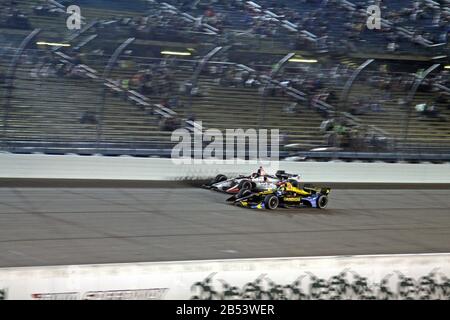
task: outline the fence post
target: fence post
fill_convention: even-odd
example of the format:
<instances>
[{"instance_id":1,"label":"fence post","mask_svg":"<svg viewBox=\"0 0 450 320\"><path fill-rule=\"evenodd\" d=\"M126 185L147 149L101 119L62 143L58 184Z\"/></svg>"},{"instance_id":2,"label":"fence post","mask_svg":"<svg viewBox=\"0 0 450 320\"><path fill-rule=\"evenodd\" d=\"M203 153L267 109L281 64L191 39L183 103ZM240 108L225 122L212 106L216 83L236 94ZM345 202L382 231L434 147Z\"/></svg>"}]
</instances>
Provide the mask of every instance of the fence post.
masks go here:
<instances>
[{"instance_id":1,"label":"fence post","mask_svg":"<svg viewBox=\"0 0 450 320\"><path fill-rule=\"evenodd\" d=\"M259 127L262 129L265 121L266 102L265 95L265 94L272 81L279 73L282 69L289 61L291 59L295 56L295 53L289 53L278 62L272 70L270 74L269 78L266 84L263 88L261 99L259 117Z\"/></svg>"},{"instance_id":2,"label":"fence post","mask_svg":"<svg viewBox=\"0 0 450 320\"><path fill-rule=\"evenodd\" d=\"M348 100L349 95L354 83L356 79L365 68L375 61L375 59L368 59L355 70L352 75L346 83L343 90L340 103L337 104L338 108L340 104L344 109L347 106ZM341 111L343 110L336 110L336 114L339 114L339 111L343 112Z\"/></svg>"},{"instance_id":3,"label":"fence post","mask_svg":"<svg viewBox=\"0 0 450 320\"><path fill-rule=\"evenodd\" d=\"M100 148L100 143L101 143L104 115L105 106L106 100L106 88L103 82L102 94L101 97L101 102L97 108L97 112L98 118L97 117L96 138L96 142L97 148ZM130 45L136 38L129 38L120 45L115 51L109 60L104 70L103 75L101 80L104 81L109 77L117 61L117 60L129 44Z\"/></svg>"},{"instance_id":4,"label":"fence post","mask_svg":"<svg viewBox=\"0 0 450 320\"><path fill-rule=\"evenodd\" d=\"M423 82L425 78L437 68L441 65L439 64L434 64L425 71L421 76L417 77L408 95L406 102L407 113L406 114L405 124L403 138L403 142L405 146L406 143L408 138L410 122L412 111L412 107L413 109L412 103L416 94L418 89Z\"/></svg>"},{"instance_id":5,"label":"fence post","mask_svg":"<svg viewBox=\"0 0 450 320\"><path fill-rule=\"evenodd\" d=\"M15 76L20 57L21 57L24 51L33 40L41 31L41 29L35 29L22 41L19 47L16 51L10 64L7 71L5 82L6 94L4 106L3 121L3 148L6 149L8 145L7 140L7 129L9 113L11 106L11 100L13 91Z\"/></svg>"},{"instance_id":6,"label":"fence post","mask_svg":"<svg viewBox=\"0 0 450 320\"><path fill-rule=\"evenodd\" d=\"M202 59L200 63L195 70L191 79L191 88L190 88L188 97L189 97L188 109L191 114L192 112L192 89L194 89L197 85L199 76L208 62L224 48L219 46L212 50Z\"/></svg>"}]
</instances>

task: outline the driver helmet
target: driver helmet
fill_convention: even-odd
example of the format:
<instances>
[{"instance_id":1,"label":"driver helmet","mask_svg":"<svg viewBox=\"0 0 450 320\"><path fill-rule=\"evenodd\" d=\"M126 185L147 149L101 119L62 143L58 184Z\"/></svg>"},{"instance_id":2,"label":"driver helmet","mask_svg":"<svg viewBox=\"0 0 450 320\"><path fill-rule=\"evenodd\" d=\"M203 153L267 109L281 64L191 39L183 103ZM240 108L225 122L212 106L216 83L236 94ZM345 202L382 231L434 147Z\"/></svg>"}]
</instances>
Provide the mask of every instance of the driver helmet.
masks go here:
<instances>
[{"instance_id":1,"label":"driver helmet","mask_svg":"<svg viewBox=\"0 0 450 320\"><path fill-rule=\"evenodd\" d=\"M285 185L286 190L292 190L293 186L292 183L288 182L286 182Z\"/></svg>"},{"instance_id":2,"label":"driver helmet","mask_svg":"<svg viewBox=\"0 0 450 320\"><path fill-rule=\"evenodd\" d=\"M261 165L258 170L258 175L263 176L267 175L266 174L266 173L263 167Z\"/></svg>"}]
</instances>

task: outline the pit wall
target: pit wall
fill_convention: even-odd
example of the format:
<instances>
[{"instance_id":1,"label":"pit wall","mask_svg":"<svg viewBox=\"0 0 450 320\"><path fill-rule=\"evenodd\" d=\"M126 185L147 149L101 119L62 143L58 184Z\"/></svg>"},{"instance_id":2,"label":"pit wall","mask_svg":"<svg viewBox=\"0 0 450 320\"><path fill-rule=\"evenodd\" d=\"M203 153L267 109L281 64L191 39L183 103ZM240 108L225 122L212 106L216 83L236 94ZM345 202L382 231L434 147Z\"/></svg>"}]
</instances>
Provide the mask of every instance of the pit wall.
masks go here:
<instances>
[{"instance_id":1,"label":"pit wall","mask_svg":"<svg viewBox=\"0 0 450 320\"><path fill-rule=\"evenodd\" d=\"M166 299L182 300L189 299L450 299L450 254L423 254L418 255L350 256L235 260L144 263L13 268L0 269L0 299L46 300L61 299L77 300L82 299L122 300L129 299L147 300Z\"/></svg>"},{"instance_id":2,"label":"pit wall","mask_svg":"<svg viewBox=\"0 0 450 320\"><path fill-rule=\"evenodd\" d=\"M208 179L220 173L232 177L239 174L247 175L256 171L260 164L243 161L239 163L231 161L217 164L193 163L176 164L171 159L123 157L88 156L68 155L46 155L38 154L28 155L8 154L0 154L0 179L64 179L109 180L162 181ZM389 164L385 163L331 162L297 162L282 161L263 164L268 174L273 174L279 169L291 173L300 174L304 182L353 183L366 183L445 184L450 183L450 164L409 164L399 163Z\"/></svg>"}]
</instances>

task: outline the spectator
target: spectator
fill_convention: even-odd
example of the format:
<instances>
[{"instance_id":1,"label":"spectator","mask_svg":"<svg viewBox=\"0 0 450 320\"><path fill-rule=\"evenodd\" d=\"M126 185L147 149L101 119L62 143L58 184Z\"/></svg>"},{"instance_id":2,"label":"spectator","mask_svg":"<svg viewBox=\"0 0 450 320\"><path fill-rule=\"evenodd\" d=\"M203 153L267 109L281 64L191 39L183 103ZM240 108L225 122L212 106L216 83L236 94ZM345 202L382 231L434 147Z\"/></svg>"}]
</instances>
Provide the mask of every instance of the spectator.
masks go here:
<instances>
[{"instance_id":1,"label":"spectator","mask_svg":"<svg viewBox=\"0 0 450 320\"><path fill-rule=\"evenodd\" d=\"M80 123L83 124L89 124L94 125L98 123L97 117L95 113L91 111L85 111L82 115L80 119Z\"/></svg>"}]
</instances>

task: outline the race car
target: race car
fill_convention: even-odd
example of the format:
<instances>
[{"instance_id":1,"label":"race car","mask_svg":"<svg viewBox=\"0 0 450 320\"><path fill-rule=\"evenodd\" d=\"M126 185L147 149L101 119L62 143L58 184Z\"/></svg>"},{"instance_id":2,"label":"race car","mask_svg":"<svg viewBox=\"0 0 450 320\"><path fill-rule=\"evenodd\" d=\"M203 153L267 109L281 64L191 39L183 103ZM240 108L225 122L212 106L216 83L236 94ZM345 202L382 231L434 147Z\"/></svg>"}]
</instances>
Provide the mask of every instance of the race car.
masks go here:
<instances>
[{"instance_id":1,"label":"race car","mask_svg":"<svg viewBox=\"0 0 450 320\"><path fill-rule=\"evenodd\" d=\"M301 178L297 175L285 173L284 171L278 171L274 176L265 174L264 169L260 168L258 171L249 176L245 176L241 175L235 178L229 179L224 175L220 174L215 177L209 184L203 185L203 188L232 194L236 194L243 190L249 190L253 192L272 190L276 190L279 184L285 181L289 181L297 186Z\"/></svg>"},{"instance_id":2,"label":"race car","mask_svg":"<svg viewBox=\"0 0 450 320\"><path fill-rule=\"evenodd\" d=\"M276 190L269 190L258 192L252 192L249 190L242 190L235 196L233 196L227 200L240 206L255 209L266 209L273 210L280 207L289 208L295 208L308 207L322 209L326 208L328 204L328 196L331 190L330 188L306 187L300 188L289 182L282 182Z\"/></svg>"}]
</instances>

